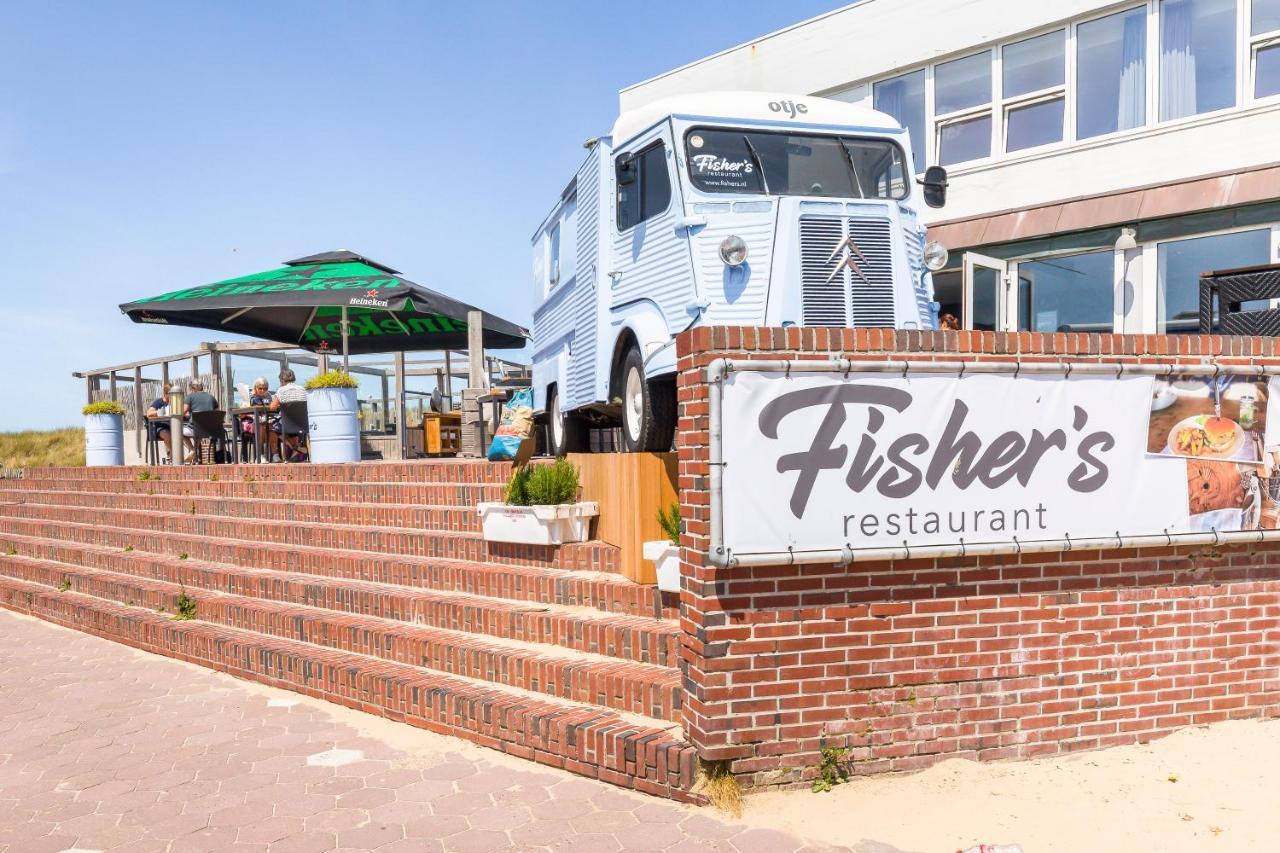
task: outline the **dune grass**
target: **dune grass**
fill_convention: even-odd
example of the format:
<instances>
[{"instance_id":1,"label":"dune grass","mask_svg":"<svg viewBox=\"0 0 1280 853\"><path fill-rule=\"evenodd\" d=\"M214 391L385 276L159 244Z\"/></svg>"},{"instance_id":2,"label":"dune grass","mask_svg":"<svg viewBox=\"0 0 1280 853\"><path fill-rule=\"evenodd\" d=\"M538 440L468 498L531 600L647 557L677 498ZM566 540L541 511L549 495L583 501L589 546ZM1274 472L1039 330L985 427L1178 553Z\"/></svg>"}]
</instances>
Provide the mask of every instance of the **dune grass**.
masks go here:
<instances>
[{"instance_id":1,"label":"dune grass","mask_svg":"<svg viewBox=\"0 0 1280 853\"><path fill-rule=\"evenodd\" d=\"M51 430L0 433L0 468L24 468L80 466L85 465L84 440L84 429L77 427Z\"/></svg>"}]
</instances>

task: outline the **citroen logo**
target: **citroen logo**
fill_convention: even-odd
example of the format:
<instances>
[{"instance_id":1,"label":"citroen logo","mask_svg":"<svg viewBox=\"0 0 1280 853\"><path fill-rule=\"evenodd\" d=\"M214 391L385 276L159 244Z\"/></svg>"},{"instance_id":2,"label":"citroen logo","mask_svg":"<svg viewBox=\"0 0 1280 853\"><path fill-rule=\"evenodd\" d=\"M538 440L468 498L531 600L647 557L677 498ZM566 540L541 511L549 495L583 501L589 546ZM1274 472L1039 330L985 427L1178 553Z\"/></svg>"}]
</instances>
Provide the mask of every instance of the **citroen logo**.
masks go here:
<instances>
[{"instance_id":1,"label":"citroen logo","mask_svg":"<svg viewBox=\"0 0 1280 853\"><path fill-rule=\"evenodd\" d=\"M839 256L839 260L831 270L825 283L830 284L843 269L848 269L862 279L864 283L870 284L869 280L858 264L859 259L864 264L869 263L865 256L854 240L852 236L845 236L836 246L827 259L828 264Z\"/></svg>"}]
</instances>

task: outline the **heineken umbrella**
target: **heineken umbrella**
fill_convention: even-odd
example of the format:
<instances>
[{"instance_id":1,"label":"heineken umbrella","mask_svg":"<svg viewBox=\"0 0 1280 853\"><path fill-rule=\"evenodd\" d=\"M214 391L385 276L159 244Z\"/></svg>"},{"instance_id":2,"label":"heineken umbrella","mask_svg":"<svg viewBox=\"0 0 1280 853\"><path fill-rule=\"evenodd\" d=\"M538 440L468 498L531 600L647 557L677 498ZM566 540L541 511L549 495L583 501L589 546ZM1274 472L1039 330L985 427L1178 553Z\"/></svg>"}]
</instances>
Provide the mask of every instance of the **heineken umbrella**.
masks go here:
<instances>
[{"instance_id":1,"label":"heineken umbrella","mask_svg":"<svg viewBox=\"0 0 1280 853\"><path fill-rule=\"evenodd\" d=\"M401 277L397 271L352 252L337 251L295 259L278 269L176 291L120 305L120 309L135 322L187 326L223 331L292 344L312 351L351 354L401 351L463 349L467 347L467 315L475 308ZM483 313L483 344L491 348L523 348L528 334L525 329L499 317Z\"/></svg>"}]
</instances>

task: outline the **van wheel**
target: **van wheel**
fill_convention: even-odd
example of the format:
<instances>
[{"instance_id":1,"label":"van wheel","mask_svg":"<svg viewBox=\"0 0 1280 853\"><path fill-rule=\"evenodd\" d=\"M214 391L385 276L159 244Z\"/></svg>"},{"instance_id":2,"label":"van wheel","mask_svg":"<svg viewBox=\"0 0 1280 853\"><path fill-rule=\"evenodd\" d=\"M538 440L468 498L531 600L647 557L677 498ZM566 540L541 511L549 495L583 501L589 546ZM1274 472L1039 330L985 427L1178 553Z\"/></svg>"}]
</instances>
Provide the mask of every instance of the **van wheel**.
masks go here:
<instances>
[{"instance_id":1,"label":"van wheel","mask_svg":"<svg viewBox=\"0 0 1280 853\"><path fill-rule=\"evenodd\" d=\"M547 406L548 434L548 450L552 456L561 457L568 453L581 451L586 445L585 437L586 431L585 423L573 414L563 412L560 405L558 388L554 385L549 388Z\"/></svg>"},{"instance_id":2,"label":"van wheel","mask_svg":"<svg viewBox=\"0 0 1280 853\"><path fill-rule=\"evenodd\" d=\"M639 349L632 347L627 353L621 365L622 417L622 429L625 449L629 452L666 451L671 449L675 427L676 399L674 379L650 380L645 378L642 359Z\"/></svg>"}]
</instances>

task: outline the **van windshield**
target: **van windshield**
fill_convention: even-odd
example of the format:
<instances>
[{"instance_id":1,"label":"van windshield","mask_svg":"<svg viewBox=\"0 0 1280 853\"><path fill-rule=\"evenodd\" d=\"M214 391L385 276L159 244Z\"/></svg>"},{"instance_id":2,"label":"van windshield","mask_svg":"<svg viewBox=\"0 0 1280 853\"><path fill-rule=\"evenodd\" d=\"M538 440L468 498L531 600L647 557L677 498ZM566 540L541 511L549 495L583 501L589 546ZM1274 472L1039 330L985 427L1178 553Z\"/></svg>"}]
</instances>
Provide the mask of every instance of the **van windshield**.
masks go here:
<instances>
[{"instance_id":1,"label":"van windshield","mask_svg":"<svg viewBox=\"0 0 1280 853\"><path fill-rule=\"evenodd\" d=\"M903 199L909 191L902 149L892 140L703 128L693 128L685 137L690 177L695 188L708 192L883 199Z\"/></svg>"}]
</instances>

